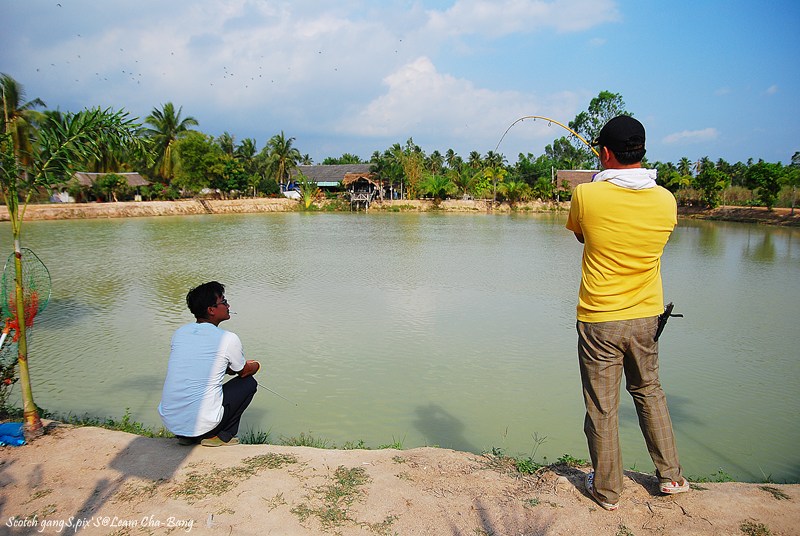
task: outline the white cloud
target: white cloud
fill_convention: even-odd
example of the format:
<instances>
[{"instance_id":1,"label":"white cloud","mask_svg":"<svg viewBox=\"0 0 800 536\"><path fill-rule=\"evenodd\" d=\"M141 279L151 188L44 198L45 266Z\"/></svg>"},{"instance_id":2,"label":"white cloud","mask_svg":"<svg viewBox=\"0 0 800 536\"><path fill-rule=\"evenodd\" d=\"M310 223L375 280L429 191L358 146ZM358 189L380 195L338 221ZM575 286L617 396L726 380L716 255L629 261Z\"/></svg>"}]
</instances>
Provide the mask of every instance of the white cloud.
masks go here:
<instances>
[{"instance_id":1,"label":"white cloud","mask_svg":"<svg viewBox=\"0 0 800 536\"><path fill-rule=\"evenodd\" d=\"M342 123L341 132L370 137L394 137L403 142L410 134L443 139L448 139L457 142L468 139L480 141L480 145L472 149L494 150L505 128L518 118L528 115L548 113L558 117L569 117L573 114L581 98L571 93L563 93L541 98L515 91L495 91L475 86L471 81L438 72L432 61L423 56L403 66L386 77L383 82L387 89L385 93L370 102L357 112L353 120ZM564 134L551 128L543 121L538 121L508 137L508 143L499 148L500 152L513 155L520 151L525 152L524 146L533 137L542 140L551 140Z\"/></svg>"},{"instance_id":2,"label":"white cloud","mask_svg":"<svg viewBox=\"0 0 800 536\"><path fill-rule=\"evenodd\" d=\"M458 0L447 11L429 11L428 31L452 35L474 34L495 37L515 33L526 33L545 28L552 28L559 32L570 32L581 31L608 22L618 21L620 17L615 0L556 0L552 1L536 0Z\"/></svg>"},{"instance_id":3,"label":"white cloud","mask_svg":"<svg viewBox=\"0 0 800 536\"><path fill-rule=\"evenodd\" d=\"M663 139L663 143L668 144L693 143L711 141L717 139L719 134L716 128L710 127L699 130L686 130L668 135Z\"/></svg>"},{"instance_id":4,"label":"white cloud","mask_svg":"<svg viewBox=\"0 0 800 536\"><path fill-rule=\"evenodd\" d=\"M766 94L769 95L773 95L778 93L779 89L777 85L773 85L768 88L767 87Z\"/></svg>"}]
</instances>

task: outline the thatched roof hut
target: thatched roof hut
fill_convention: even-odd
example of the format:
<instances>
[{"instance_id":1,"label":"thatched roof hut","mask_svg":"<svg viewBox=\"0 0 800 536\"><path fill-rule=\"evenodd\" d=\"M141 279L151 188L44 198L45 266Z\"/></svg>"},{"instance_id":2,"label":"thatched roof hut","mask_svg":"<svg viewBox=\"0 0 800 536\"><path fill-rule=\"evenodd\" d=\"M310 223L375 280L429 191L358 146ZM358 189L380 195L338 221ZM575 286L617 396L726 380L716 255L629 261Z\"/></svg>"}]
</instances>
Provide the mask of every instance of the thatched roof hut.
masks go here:
<instances>
[{"instance_id":1,"label":"thatched roof hut","mask_svg":"<svg viewBox=\"0 0 800 536\"><path fill-rule=\"evenodd\" d=\"M108 173L75 172L72 177L83 187L91 187L95 182L99 178L109 174L113 174L125 178L130 187L140 187L152 184L138 173L130 172Z\"/></svg>"}]
</instances>

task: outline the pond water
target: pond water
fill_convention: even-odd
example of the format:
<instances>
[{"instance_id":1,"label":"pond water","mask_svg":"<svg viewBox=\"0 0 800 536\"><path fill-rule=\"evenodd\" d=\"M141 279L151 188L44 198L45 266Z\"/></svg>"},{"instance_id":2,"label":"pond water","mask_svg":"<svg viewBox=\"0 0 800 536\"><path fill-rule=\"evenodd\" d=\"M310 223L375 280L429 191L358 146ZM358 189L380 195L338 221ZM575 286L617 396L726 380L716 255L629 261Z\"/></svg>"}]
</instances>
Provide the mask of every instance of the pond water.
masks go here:
<instances>
[{"instance_id":1,"label":"pond water","mask_svg":"<svg viewBox=\"0 0 800 536\"><path fill-rule=\"evenodd\" d=\"M36 402L53 412L121 418L127 407L135 420L160 428L157 410L173 330L193 319L185 306L185 294L193 285L215 279L225 283L234 316L222 326L240 335L248 357L262 361L258 381L293 403L262 389L245 415L242 429L269 431L272 443L305 434L339 447L360 441L372 448L399 443L405 448L434 445L479 453L494 448L551 461L566 453L588 459L582 428L583 412L576 352L575 313L582 247L564 227L564 215L283 213L70 221L29 221L23 228L23 245L34 250L51 270L53 297L32 330L30 366ZM665 295L685 317L671 320L661 339L661 373L675 426L681 459L687 475L707 477L719 471L741 480L800 481L800 366L797 331L800 294L800 230L715 222L681 221L667 247L663 261ZM620 418L625 468L652 471L630 398L624 393ZM11 251L9 223L0 224L0 251Z\"/></svg>"}]
</instances>

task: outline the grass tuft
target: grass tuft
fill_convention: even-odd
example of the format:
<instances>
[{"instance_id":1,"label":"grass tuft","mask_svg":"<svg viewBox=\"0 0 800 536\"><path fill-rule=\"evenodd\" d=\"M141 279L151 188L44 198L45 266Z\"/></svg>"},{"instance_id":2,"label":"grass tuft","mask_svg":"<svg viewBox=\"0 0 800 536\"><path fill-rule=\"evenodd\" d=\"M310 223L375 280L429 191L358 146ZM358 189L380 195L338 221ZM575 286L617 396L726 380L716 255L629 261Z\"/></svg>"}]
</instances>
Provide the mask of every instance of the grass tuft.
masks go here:
<instances>
[{"instance_id":1,"label":"grass tuft","mask_svg":"<svg viewBox=\"0 0 800 536\"><path fill-rule=\"evenodd\" d=\"M759 488L773 495L774 498L778 500L790 500L790 497L779 489L772 486L768 486L764 485Z\"/></svg>"},{"instance_id":2,"label":"grass tuft","mask_svg":"<svg viewBox=\"0 0 800 536\"><path fill-rule=\"evenodd\" d=\"M740 528L741 532L748 536L770 536L773 534L770 530L765 524L761 523L757 523L749 520L741 523Z\"/></svg>"},{"instance_id":3,"label":"grass tuft","mask_svg":"<svg viewBox=\"0 0 800 536\"><path fill-rule=\"evenodd\" d=\"M321 438L316 438L311 435L307 435L301 432L299 436L295 437L289 437L281 436L281 443L286 446L302 446L325 449L328 448L335 448L334 444L329 447L329 440Z\"/></svg>"},{"instance_id":4,"label":"grass tuft","mask_svg":"<svg viewBox=\"0 0 800 536\"><path fill-rule=\"evenodd\" d=\"M270 444L271 429L265 432L262 430L256 430L252 428L248 428L244 433L239 436L240 442L244 444Z\"/></svg>"},{"instance_id":5,"label":"grass tuft","mask_svg":"<svg viewBox=\"0 0 800 536\"><path fill-rule=\"evenodd\" d=\"M343 466L339 466L334 473L331 483L319 487L314 490L317 495L314 501L321 503L314 507L303 503L290 510L298 517L301 522L305 522L311 515L317 517L322 525L326 529L338 527L349 521L354 521L349 515L349 507L364 494L361 487L370 481L364 469L360 467L347 469Z\"/></svg>"},{"instance_id":6,"label":"grass tuft","mask_svg":"<svg viewBox=\"0 0 800 536\"><path fill-rule=\"evenodd\" d=\"M191 503L209 496L216 496L224 494L240 482L253 476L264 469L277 469L289 464L297 463L297 459L291 455L270 453L243 459L240 465L219 470L202 472L196 471L188 473L186 480L178 486L174 493Z\"/></svg>"}]
</instances>

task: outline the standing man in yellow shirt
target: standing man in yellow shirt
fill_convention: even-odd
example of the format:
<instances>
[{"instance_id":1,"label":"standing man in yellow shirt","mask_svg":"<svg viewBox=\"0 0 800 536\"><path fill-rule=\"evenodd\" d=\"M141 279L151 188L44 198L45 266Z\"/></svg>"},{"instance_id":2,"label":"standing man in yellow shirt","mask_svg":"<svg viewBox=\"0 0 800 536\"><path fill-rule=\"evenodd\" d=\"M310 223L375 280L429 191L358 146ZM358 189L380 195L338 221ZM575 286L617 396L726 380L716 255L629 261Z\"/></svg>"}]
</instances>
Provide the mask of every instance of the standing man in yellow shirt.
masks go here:
<instances>
[{"instance_id":1,"label":"standing man in yellow shirt","mask_svg":"<svg viewBox=\"0 0 800 536\"><path fill-rule=\"evenodd\" d=\"M586 412L584 428L594 471L586 475L586 489L590 496L606 510L616 510L623 487L623 470L618 428L619 386L624 371L627 390L633 398L643 435L654 464L662 493L671 494L689 491L689 485L682 473L665 396L658 375L658 343L655 338L659 316L664 309L660 262L664 248L677 222L676 201L669 191L655 183L656 171L643 168L641 162L645 154L645 129L637 119L623 115L609 120L592 143L598 150L602 170L590 183L578 185L573 192L567 227L584 246L581 281L577 311L578 353Z\"/></svg>"}]
</instances>

